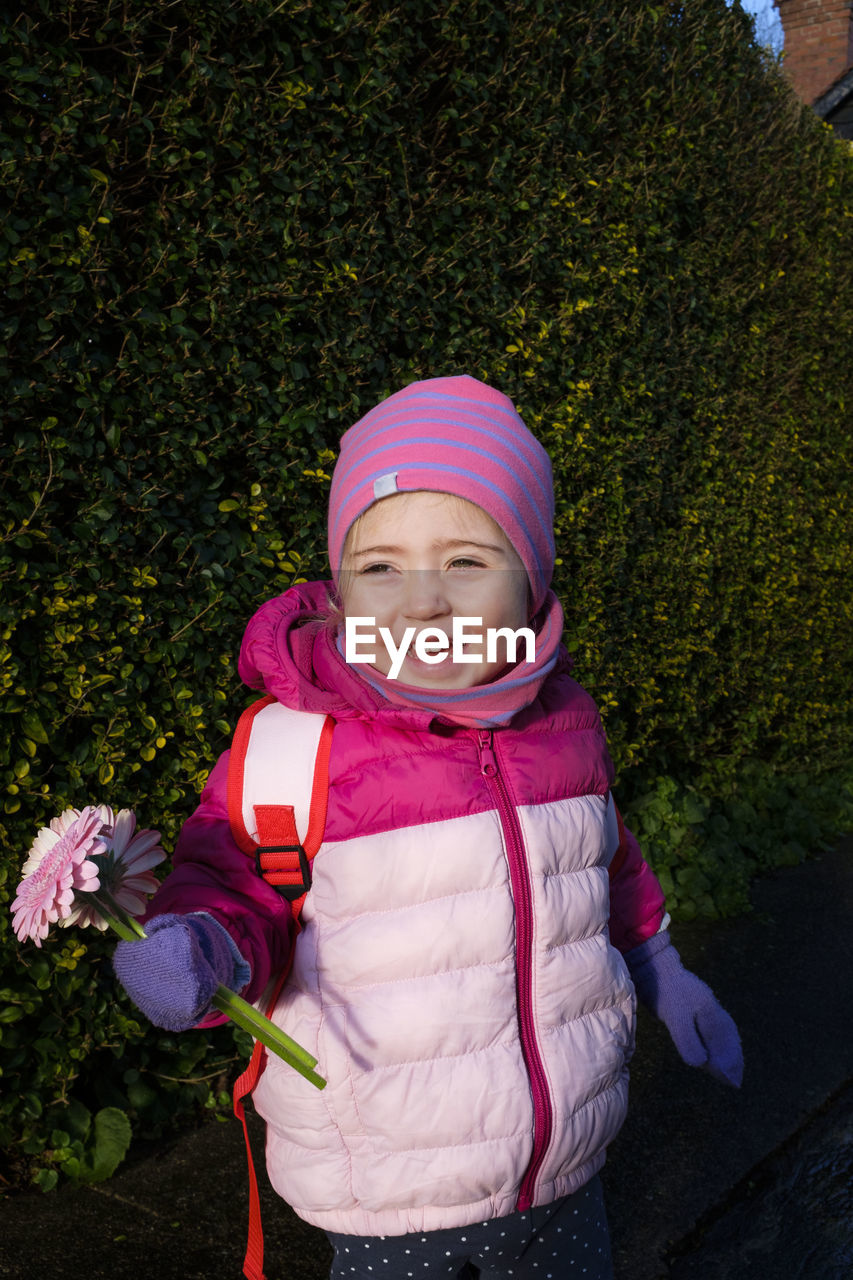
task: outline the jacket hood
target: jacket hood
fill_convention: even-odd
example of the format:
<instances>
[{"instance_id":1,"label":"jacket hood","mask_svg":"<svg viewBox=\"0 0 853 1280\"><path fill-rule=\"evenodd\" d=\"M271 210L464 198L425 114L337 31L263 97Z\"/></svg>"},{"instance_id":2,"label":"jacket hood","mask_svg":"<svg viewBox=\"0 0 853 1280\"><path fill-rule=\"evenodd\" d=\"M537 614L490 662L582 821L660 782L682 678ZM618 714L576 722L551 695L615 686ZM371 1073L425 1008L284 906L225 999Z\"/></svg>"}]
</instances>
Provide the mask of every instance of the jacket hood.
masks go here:
<instances>
[{"instance_id":1,"label":"jacket hood","mask_svg":"<svg viewBox=\"0 0 853 1280\"><path fill-rule=\"evenodd\" d=\"M284 705L299 710L332 715L336 720L373 719L400 727L427 727L435 715L427 709L399 707L390 704L346 663L337 650L333 609L334 585L330 580L296 584L283 594L266 602L250 620L243 639L238 665L239 677L250 687L273 696Z\"/></svg>"},{"instance_id":2,"label":"jacket hood","mask_svg":"<svg viewBox=\"0 0 853 1280\"><path fill-rule=\"evenodd\" d=\"M335 588L331 580L296 584L283 594L264 603L248 623L242 644L238 666L239 676L250 687L275 697L281 704L299 710L332 715L337 720L367 719L398 728L426 729L435 720L445 724L461 723L449 708L447 714L424 706L402 704L388 699L353 667L346 662L337 645L337 615L333 605ZM573 662L561 644L552 668L552 676L569 672ZM536 701L538 684L531 686L524 703ZM553 599L560 620L563 615Z\"/></svg>"}]
</instances>

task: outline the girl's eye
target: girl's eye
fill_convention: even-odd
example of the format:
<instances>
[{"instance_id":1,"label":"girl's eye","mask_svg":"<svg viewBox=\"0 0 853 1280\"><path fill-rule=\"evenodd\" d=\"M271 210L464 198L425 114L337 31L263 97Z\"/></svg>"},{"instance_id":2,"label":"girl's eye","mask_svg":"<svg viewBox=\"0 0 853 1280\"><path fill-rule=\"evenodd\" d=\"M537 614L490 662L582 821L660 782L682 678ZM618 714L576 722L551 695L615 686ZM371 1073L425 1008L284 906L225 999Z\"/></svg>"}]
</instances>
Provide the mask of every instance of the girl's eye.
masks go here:
<instances>
[{"instance_id":1,"label":"girl's eye","mask_svg":"<svg viewBox=\"0 0 853 1280\"><path fill-rule=\"evenodd\" d=\"M481 561L470 557L456 557L450 564L449 568L461 568L465 569L476 568L482 568L484 567Z\"/></svg>"},{"instance_id":2,"label":"girl's eye","mask_svg":"<svg viewBox=\"0 0 853 1280\"><path fill-rule=\"evenodd\" d=\"M381 563L370 564L365 566L359 571L359 575L376 574L384 574L391 571L391 566L385 563Z\"/></svg>"}]
</instances>

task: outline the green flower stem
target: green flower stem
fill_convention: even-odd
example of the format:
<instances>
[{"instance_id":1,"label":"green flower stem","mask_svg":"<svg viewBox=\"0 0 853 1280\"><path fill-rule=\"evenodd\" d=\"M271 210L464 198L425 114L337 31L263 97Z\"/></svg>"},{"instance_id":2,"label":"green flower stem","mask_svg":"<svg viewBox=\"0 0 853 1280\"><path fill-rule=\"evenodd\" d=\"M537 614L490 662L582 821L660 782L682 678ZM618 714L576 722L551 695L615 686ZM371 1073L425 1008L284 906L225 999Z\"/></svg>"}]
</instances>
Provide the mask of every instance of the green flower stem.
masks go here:
<instances>
[{"instance_id":1,"label":"green flower stem","mask_svg":"<svg viewBox=\"0 0 853 1280\"><path fill-rule=\"evenodd\" d=\"M135 941L146 937L144 930L137 920L128 913L103 886L97 893L90 895L79 895L91 898L92 904L110 928L126 941Z\"/></svg>"},{"instance_id":2,"label":"green flower stem","mask_svg":"<svg viewBox=\"0 0 853 1280\"><path fill-rule=\"evenodd\" d=\"M220 984L212 1000L213 1005L254 1038L261 1042L318 1089L325 1088L326 1081L313 1070L318 1061L285 1033L235 992ZM80 898L88 899L108 925L125 941L136 941L147 936L142 927L112 896L106 889L102 888L95 894L79 894Z\"/></svg>"},{"instance_id":3,"label":"green flower stem","mask_svg":"<svg viewBox=\"0 0 853 1280\"><path fill-rule=\"evenodd\" d=\"M325 1088L326 1081L311 1069L317 1065L317 1060L279 1028L236 993L220 984L211 1003L255 1039L260 1041L319 1089Z\"/></svg>"}]
</instances>

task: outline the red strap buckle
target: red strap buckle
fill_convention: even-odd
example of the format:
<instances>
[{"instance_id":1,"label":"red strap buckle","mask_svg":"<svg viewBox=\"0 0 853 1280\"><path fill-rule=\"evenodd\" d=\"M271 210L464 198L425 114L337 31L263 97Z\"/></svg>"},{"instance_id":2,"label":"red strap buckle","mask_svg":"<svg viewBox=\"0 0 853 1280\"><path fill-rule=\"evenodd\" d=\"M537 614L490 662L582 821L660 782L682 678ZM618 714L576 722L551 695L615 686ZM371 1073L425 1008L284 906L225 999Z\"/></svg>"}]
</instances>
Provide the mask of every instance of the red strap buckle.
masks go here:
<instances>
[{"instance_id":1,"label":"red strap buckle","mask_svg":"<svg viewBox=\"0 0 853 1280\"><path fill-rule=\"evenodd\" d=\"M265 879L286 901L293 902L309 891L312 883L311 865L303 846L298 844L258 846L255 853L255 862L257 873ZM270 871L289 876L292 870L279 866L263 867L261 854L297 853L301 880L278 883L271 878ZM296 868L293 868L292 874L296 875Z\"/></svg>"}]
</instances>

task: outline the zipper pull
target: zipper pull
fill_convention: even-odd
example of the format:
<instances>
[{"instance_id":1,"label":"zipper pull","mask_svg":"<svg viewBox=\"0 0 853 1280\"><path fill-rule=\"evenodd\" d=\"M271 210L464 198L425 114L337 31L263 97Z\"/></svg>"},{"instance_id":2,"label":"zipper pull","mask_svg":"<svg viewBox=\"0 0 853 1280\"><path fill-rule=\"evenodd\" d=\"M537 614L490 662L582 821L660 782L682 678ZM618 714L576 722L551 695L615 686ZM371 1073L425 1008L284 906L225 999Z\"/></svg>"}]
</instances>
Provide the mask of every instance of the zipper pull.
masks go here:
<instances>
[{"instance_id":1,"label":"zipper pull","mask_svg":"<svg viewBox=\"0 0 853 1280\"><path fill-rule=\"evenodd\" d=\"M492 730L482 729L478 731L478 748L481 774L487 777L495 777L499 771L493 748Z\"/></svg>"}]
</instances>

